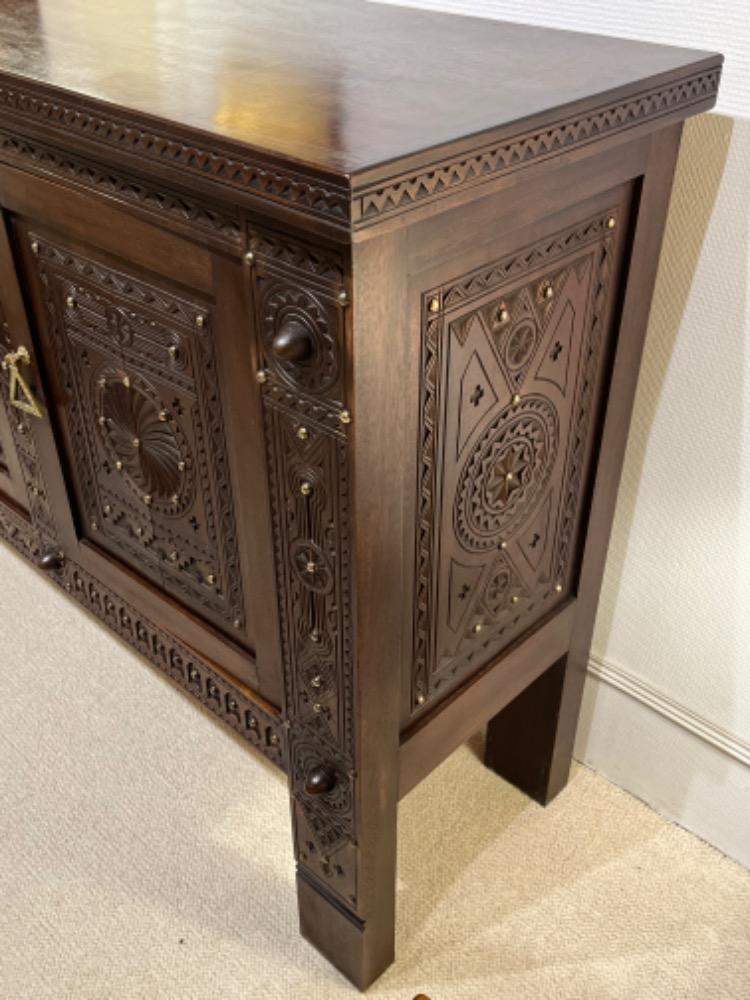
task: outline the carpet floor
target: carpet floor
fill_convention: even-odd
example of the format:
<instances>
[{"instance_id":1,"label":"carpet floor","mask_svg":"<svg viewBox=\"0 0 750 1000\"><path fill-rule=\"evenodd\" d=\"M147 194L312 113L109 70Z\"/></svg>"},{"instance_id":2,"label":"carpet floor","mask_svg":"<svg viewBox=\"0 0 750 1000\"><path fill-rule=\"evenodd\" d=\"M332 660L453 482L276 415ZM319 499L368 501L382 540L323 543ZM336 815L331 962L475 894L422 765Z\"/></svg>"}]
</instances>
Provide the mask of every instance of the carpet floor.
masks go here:
<instances>
[{"instance_id":1,"label":"carpet floor","mask_svg":"<svg viewBox=\"0 0 750 1000\"><path fill-rule=\"evenodd\" d=\"M0 996L4 1000L334 1000L359 996L298 934L285 779L6 548L0 546ZM379 1000L410 1000L420 992L435 1000L609 1000L692 998L739 1000L750 998L750 873L588 770L576 767L569 787L545 811L482 767L478 738L460 749L404 800L400 810L397 962L367 994Z\"/></svg>"}]
</instances>

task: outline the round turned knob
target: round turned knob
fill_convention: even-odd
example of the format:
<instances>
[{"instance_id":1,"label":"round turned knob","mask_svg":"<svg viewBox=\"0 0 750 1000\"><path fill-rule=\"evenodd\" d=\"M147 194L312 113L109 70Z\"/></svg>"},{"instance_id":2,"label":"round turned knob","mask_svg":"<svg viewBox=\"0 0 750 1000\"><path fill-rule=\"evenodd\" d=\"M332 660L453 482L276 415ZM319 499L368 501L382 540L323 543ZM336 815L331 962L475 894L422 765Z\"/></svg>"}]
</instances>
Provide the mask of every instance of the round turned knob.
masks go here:
<instances>
[{"instance_id":1,"label":"round turned knob","mask_svg":"<svg viewBox=\"0 0 750 1000\"><path fill-rule=\"evenodd\" d=\"M50 572L58 570L64 565L64 554L58 550L52 550L44 553L40 558L38 562L39 567L43 570Z\"/></svg>"},{"instance_id":2,"label":"round turned knob","mask_svg":"<svg viewBox=\"0 0 750 1000\"><path fill-rule=\"evenodd\" d=\"M280 360L297 364L304 362L310 359L313 353L313 342L309 331L305 324L293 318L289 318L282 323L274 336L271 344L273 352Z\"/></svg>"},{"instance_id":3,"label":"round turned knob","mask_svg":"<svg viewBox=\"0 0 750 1000\"><path fill-rule=\"evenodd\" d=\"M334 769L324 765L322 765L313 769L307 776L305 787L307 794L315 796L330 793L334 788L337 781L337 775Z\"/></svg>"}]
</instances>

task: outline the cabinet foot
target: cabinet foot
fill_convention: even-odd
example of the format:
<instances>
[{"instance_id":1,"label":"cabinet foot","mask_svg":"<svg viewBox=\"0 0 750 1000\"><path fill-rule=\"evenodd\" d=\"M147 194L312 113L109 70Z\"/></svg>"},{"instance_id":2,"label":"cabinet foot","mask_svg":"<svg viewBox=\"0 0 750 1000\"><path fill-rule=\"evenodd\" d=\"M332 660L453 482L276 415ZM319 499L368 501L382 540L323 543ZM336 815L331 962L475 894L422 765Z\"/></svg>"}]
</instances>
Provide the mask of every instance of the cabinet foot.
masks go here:
<instances>
[{"instance_id":1,"label":"cabinet foot","mask_svg":"<svg viewBox=\"0 0 750 1000\"><path fill-rule=\"evenodd\" d=\"M349 980L358 988L363 991L375 981L394 960L394 912L379 915L377 919L365 921L341 903L304 869L297 870L297 887L301 935L309 942Z\"/></svg>"}]
</instances>

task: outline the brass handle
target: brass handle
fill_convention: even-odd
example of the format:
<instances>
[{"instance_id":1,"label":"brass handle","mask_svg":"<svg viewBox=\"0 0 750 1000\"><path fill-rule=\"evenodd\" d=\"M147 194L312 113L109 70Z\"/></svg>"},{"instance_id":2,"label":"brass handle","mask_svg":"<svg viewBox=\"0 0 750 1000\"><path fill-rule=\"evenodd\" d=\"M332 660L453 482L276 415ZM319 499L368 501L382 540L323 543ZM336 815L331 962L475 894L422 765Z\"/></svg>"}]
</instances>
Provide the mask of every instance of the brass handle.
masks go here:
<instances>
[{"instance_id":1,"label":"brass handle","mask_svg":"<svg viewBox=\"0 0 750 1000\"><path fill-rule=\"evenodd\" d=\"M30 366L31 358L26 346L21 345L16 350L6 354L2 360L2 370L10 370L9 390L9 399L10 405L26 413L39 418L43 417L42 410L26 380L19 370L20 365Z\"/></svg>"}]
</instances>

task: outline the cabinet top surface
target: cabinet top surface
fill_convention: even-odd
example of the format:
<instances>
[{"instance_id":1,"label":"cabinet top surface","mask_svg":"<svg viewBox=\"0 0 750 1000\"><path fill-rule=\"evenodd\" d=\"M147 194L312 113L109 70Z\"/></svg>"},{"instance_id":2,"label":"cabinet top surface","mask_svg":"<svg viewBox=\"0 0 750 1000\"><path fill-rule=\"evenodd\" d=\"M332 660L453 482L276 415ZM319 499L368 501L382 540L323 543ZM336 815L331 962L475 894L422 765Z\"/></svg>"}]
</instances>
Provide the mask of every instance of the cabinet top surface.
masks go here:
<instances>
[{"instance_id":1,"label":"cabinet top surface","mask_svg":"<svg viewBox=\"0 0 750 1000\"><path fill-rule=\"evenodd\" d=\"M130 0L6 0L0 11L0 84L16 76L119 107L135 118L145 115L337 175L353 174L499 127L553 120L582 107L593 107L615 92L631 95L654 83L673 80L720 62L720 57L705 52L475 18L404 9L360 0L202 0Z\"/></svg>"}]
</instances>

